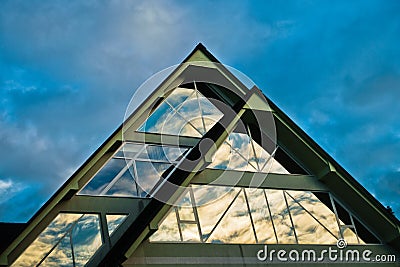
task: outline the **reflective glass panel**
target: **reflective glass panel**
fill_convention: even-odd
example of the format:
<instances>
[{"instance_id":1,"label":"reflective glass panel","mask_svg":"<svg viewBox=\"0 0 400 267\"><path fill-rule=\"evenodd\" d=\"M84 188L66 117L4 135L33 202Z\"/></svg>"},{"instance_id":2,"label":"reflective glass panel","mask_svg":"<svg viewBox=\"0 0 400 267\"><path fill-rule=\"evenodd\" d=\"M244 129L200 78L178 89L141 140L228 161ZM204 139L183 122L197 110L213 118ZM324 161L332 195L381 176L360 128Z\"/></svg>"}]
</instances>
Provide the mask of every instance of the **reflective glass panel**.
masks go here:
<instances>
[{"instance_id":1,"label":"reflective glass panel","mask_svg":"<svg viewBox=\"0 0 400 267\"><path fill-rule=\"evenodd\" d=\"M73 266L73 261L71 245L70 240L70 234L69 234L63 238L60 242L45 259L39 266L44 267L68 267Z\"/></svg>"},{"instance_id":2,"label":"reflective glass panel","mask_svg":"<svg viewBox=\"0 0 400 267\"><path fill-rule=\"evenodd\" d=\"M296 232L300 243L307 243L334 244L339 237L339 230L337 221L334 212L318 199L314 193L305 191L295 191L286 191L288 204L291 209L291 215L296 228ZM303 223L303 220L309 222L309 224ZM314 228L316 234L311 234ZM324 197L329 199L329 195ZM325 193L317 193L320 195Z\"/></svg>"},{"instance_id":3,"label":"reflective glass panel","mask_svg":"<svg viewBox=\"0 0 400 267\"><path fill-rule=\"evenodd\" d=\"M158 231L157 231L150 237L150 241L152 242L163 241L181 241L178 226L175 210L175 208L172 208L159 226Z\"/></svg>"},{"instance_id":4,"label":"reflective glass panel","mask_svg":"<svg viewBox=\"0 0 400 267\"><path fill-rule=\"evenodd\" d=\"M203 240L206 240L217 223L227 211L229 207L232 203L236 196L239 192L239 188L231 188L220 186L200 186L192 185L192 186L197 207L197 212L199 217L199 221L202 231L203 236Z\"/></svg>"},{"instance_id":5,"label":"reflective glass panel","mask_svg":"<svg viewBox=\"0 0 400 267\"><path fill-rule=\"evenodd\" d=\"M174 89L168 96L165 101L167 101L173 108L178 109L187 99L193 97L191 96L195 94L195 91L190 89L183 88L177 87L179 88Z\"/></svg>"},{"instance_id":6,"label":"reflective glass panel","mask_svg":"<svg viewBox=\"0 0 400 267\"><path fill-rule=\"evenodd\" d=\"M131 167L123 173L121 177L116 180L115 183L103 194L110 196L127 197L134 196L138 196L138 193L135 181L132 175L133 173L133 168Z\"/></svg>"},{"instance_id":7,"label":"reflective glass panel","mask_svg":"<svg viewBox=\"0 0 400 267\"><path fill-rule=\"evenodd\" d=\"M343 238L344 239L345 239L348 244L358 244L357 234L356 236L354 229L349 227L343 226L342 225L341 230Z\"/></svg>"},{"instance_id":8,"label":"reflective glass panel","mask_svg":"<svg viewBox=\"0 0 400 267\"><path fill-rule=\"evenodd\" d=\"M197 224L187 223L181 223L180 226L182 234L183 241L187 241L198 242L200 241L200 238L198 230Z\"/></svg>"},{"instance_id":9,"label":"reflective glass panel","mask_svg":"<svg viewBox=\"0 0 400 267\"><path fill-rule=\"evenodd\" d=\"M156 109L143 124L143 125L139 127L138 131L195 137L200 137L218 121L223 115L212 103L199 92L197 90L180 88L176 88L173 92L169 94L163 102Z\"/></svg>"},{"instance_id":10,"label":"reflective glass panel","mask_svg":"<svg viewBox=\"0 0 400 267\"><path fill-rule=\"evenodd\" d=\"M85 214L82 218L81 217L73 228L72 233L72 239L74 251L75 265L78 266L84 266L102 244L100 229L99 216L92 214Z\"/></svg>"},{"instance_id":11,"label":"reflective glass panel","mask_svg":"<svg viewBox=\"0 0 400 267\"><path fill-rule=\"evenodd\" d=\"M286 195L291 216L295 227L296 233L298 239L298 243L303 244L336 244L337 239L338 228L336 220L334 220L330 224L324 225L327 221L325 220L321 222L314 215L313 210L309 211L300 203L307 204L312 207L314 202L317 209L319 201L314 199L311 192L301 192L301 195L297 194L298 200L294 198L289 194ZM331 212L326 215L334 219L334 214ZM322 218L325 216L317 211L318 217ZM323 203L320 208L324 207ZM296 193L298 192L291 192Z\"/></svg>"},{"instance_id":12,"label":"reflective glass panel","mask_svg":"<svg viewBox=\"0 0 400 267\"><path fill-rule=\"evenodd\" d=\"M42 258L49 252L66 233L72 226L74 222L82 216L81 214L74 214L60 213L49 225L31 244L20 256L13 264L12 266L34 266L39 263Z\"/></svg>"},{"instance_id":13,"label":"reflective glass panel","mask_svg":"<svg viewBox=\"0 0 400 267\"><path fill-rule=\"evenodd\" d=\"M173 116L174 116L175 112L166 102L162 102L143 124L139 127L138 131L145 132L170 134L168 133L174 132L172 127L172 129L171 129L166 122L169 122ZM182 118L178 118L179 122L180 121L179 125L185 123L183 119Z\"/></svg>"},{"instance_id":14,"label":"reflective glass panel","mask_svg":"<svg viewBox=\"0 0 400 267\"><path fill-rule=\"evenodd\" d=\"M121 214L115 215L107 214L106 216L108 231L110 237L117 228L127 217L127 215L119 215Z\"/></svg>"},{"instance_id":15,"label":"reflective glass panel","mask_svg":"<svg viewBox=\"0 0 400 267\"><path fill-rule=\"evenodd\" d=\"M160 223L159 230L151 237L149 241L181 241L215 243L230 243L253 244L257 243L272 244L336 244L338 238L344 237L349 244L365 244L363 240L357 237L354 225L342 225L340 233L330 194L323 192L314 192L304 191L234 187L202 185L191 185L177 202L177 207L171 208L165 220ZM184 211L185 208L194 204L193 211ZM191 189L193 193L193 199L189 193ZM372 238L374 244L376 239ZM366 228L363 225L360 229ZM357 225L362 225L358 221Z\"/></svg>"},{"instance_id":16,"label":"reflective glass panel","mask_svg":"<svg viewBox=\"0 0 400 267\"><path fill-rule=\"evenodd\" d=\"M248 244L252 244L256 243L254 234L245 199L243 191L241 191L231 207L229 208L227 212L206 241L212 243L229 243Z\"/></svg>"},{"instance_id":17,"label":"reflective glass panel","mask_svg":"<svg viewBox=\"0 0 400 267\"><path fill-rule=\"evenodd\" d=\"M40 266L84 266L102 244L100 229L99 216L92 214L82 214L60 213L31 244L11 266L35 266L41 263Z\"/></svg>"},{"instance_id":18,"label":"reflective glass panel","mask_svg":"<svg viewBox=\"0 0 400 267\"><path fill-rule=\"evenodd\" d=\"M292 244L296 243L295 232L294 228L291 222L289 212L287 208L286 203L284 196L284 192L281 190L269 189L265 189L269 206L271 211L272 217L278 239L278 243L283 244Z\"/></svg>"},{"instance_id":19,"label":"reflective glass panel","mask_svg":"<svg viewBox=\"0 0 400 267\"><path fill-rule=\"evenodd\" d=\"M89 195L101 195L103 191L106 187L113 179L117 174L121 172L124 167L126 167L126 161L123 159L112 158L90 181L80 192L80 194Z\"/></svg>"},{"instance_id":20,"label":"reflective glass panel","mask_svg":"<svg viewBox=\"0 0 400 267\"><path fill-rule=\"evenodd\" d=\"M181 199L178 203L177 207L180 220L193 221L195 220L194 212L191 199L189 190L187 190L187 192Z\"/></svg>"},{"instance_id":21,"label":"reflective glass panel","mask_svg":"<svg viewBox=\"0 0 400 267\"><path fill-rule=\"evenodd\" d=\"M141 196L144 197L153 189L154 185L159 181L162 174L165 170L171 166L171 164L159 163L143 161L135 161L137 174L136 180L137 184L139 187L141 192Z\"/></svg>"},{"instance_id":22,"label":"reflective glass panel","mask_svg":"<svg viewBox=\"0 0 400 267\"><path fill-rule=\"evenodd\" d=\"M274 229L269 211L263 189L257 189L247 188L245 189L247 196L255 228L259 244L260 243L276 244L277 242L275 234Z\"/></svg>"},{"instance_id":23,"label":"reflective glass panel","mask_svg":"<svg viewBox=\"0 0 400 267\"><path fill-rule=\"evenodd\" d=\"M178 159L182 152L182 148L176 147L161 146L151 145L147 145L143 151L138 155L138 159L148 159L154 161L174 162Z\"/></svg>"},{"instance_id":24,"label":"reflective glass panel","mask_svg":"<svg viewBox=\"0 0 400 267\"><path fill-rule=\"evenodd\" d=\"M123 145L115 154L81 190L78 194L104 196L129 197L146 197L148 192L152 189L166 169L179 161L183 155L188 151L187 147L166 146L128 142ZM129 158L124 158L125 155Z\"/></svg>"},{"instance_id":25,"label":"reflective glass panel","mask_svg":"<svg viewBox=\"0 0 400 267\"><path fill-rule=\"evenodd\" d=\"M131 159L135 157L143 148L143 146L142 144L132 143L125 143L121 149L116 153L114 157L127 158Z\"/></svg>"},{"instance_id":26,"label":"reflective glass panel","mask_svg":"<svg viewBox=\"0 0 400 267\"><path fill-rule=\"evenodd\" d=\"M213 162L207 167L210 168L232 170L242 171L271 173L284 174L290 174L275 158L256 142L250 138L248 134L232 132L224 143L217 150L213 157Z\"/></svg>"}]
</instances>

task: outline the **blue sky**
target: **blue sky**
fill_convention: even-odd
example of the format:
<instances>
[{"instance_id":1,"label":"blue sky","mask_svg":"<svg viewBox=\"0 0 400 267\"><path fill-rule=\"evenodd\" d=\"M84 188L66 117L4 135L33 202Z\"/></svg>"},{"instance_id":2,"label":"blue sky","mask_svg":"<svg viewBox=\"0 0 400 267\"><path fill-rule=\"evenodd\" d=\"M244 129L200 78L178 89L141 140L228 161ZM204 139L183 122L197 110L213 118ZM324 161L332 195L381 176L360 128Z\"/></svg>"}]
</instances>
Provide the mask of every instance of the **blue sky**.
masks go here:
<instances>
[{"instance_id":1,"label":"blue sky","mask_svg":"<svg viewBox=\"0 0 400 267\"><path fill-rule=\"evenodd\" d=\"M24 222L28 220L35 212L80 165L122 122L125 110L133 93L151 75L167 67L181 62L198 42L202 42L220 61L245 73L282 109L343 166L385 206L390 205L399 217L400 209L400 104L400 1L375 1L142 1L13 1L0 2L0 221Z\"/></svg>"}]
</instances>

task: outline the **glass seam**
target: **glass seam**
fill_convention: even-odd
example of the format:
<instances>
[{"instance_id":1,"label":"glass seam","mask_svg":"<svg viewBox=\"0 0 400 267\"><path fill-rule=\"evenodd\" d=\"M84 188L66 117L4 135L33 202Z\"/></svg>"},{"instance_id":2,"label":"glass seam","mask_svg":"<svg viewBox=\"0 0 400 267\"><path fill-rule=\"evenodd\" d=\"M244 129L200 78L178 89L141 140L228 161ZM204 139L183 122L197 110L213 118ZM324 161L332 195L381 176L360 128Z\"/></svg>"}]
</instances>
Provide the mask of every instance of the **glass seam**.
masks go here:
<instances>
[{"instance_id":1,"label":"glass seam","mask_svg":"<svg viewBox=\"0 0 400 267\"><path fill-rule=\"evenodd\" d=\"M244 195L247 208L251 223L255 240L257 244L259 243L258 240L257 234L255 228L254 223L251 212L250 206L248 200L247 194L246 193L246 189L244 188L242 188Z\"/></svg>"},{"instance_id":2,"label":"glass seam","mask_svg":"<svg viewBox=\"0 0 400 267\"><path fill-rule=\"evenodd\" d=\"M288 204L287 199L285 194L286 192L286 190L281 190L284 192L282 192L283 194L287 209L289 215L290 221L292 225L294 234L295 235L296 243L299 244L297 236L296 231L292 218L290 210Z\"/></svg>"},{"instance_id":3,"label":"glass seam","mask_svg":"<svg viewBox=\"0 0 400 267\"><path fill-rule=\"evenodd\" d=\"M223 213L222 215L216 223L210 232L206 240L204 241L207 242L208 240L210 236L211 238L211 236L219 224L225 216L226 215L228 211L236 200L239 195L241 192L241 190L240 189L233 199L226 209Z\"/></svg>"}]
</instances>

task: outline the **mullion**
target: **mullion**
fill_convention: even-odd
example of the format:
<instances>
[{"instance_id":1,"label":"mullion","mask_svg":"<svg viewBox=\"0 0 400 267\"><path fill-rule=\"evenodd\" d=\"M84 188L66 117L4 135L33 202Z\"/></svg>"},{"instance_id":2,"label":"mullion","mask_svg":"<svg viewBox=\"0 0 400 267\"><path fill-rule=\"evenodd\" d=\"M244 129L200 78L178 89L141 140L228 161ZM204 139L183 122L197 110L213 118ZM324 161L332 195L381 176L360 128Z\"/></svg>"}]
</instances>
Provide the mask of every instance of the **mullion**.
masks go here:
<instances>
[{"instance_id":1,"label":"mullion","mask_svg":"<svg viewBox=\"0 0 400 267\"><path fill-rule=\"evenodd\" d=\"M278 243L278 239L274 223L272 215L269 204L268 199L264 188L263 190L262 188L266 202L267 208L268 208L268 212L270 217L273 228L274 233L276 240L277 245Z\"/></svg>"},{"instance_id":2,"label":"mullion","mask_svg":"<svg viewBox=\"0 0 400 267\"><path fill-rule=\"evenodd\" d=\"M293 222L291 214L287 200L285 193L285 190L282 190L282 191L286 205L288 212L289 216L293 229L293 230L295 237L297 245L299 243L298 240L295 227Z\"/></svg>"},{"instance_id":3,"label":"mullion","mask_svg":"<svg viewBox=\"0 0 400 267\"><path fill-rule=\"evenodd\" d=\"M191 126L202 136L203 136L203 133L202 133L189 121L181 114L170 104L166 101L167 104L173 109L174 113L175 114L179 115L185 122ZM187 101L186 99L185 102Z\"/></svg>"},{"instance_id":4,"label":"mullion","mask_svg":"<svg viewBox=\"0 0 400 267\"><path fill-rule=\"evenodd\" d=\"M105 195L111 188L119 179L129 168L133 163L134 159L130 160L122 170L111 180L108 184L99 194L101 195Z\"/></svg>"},{"instance_id":5,"label":"mullion","mask_svg":"<svg viewBox=\"0 0 400 267\"><path fill-rule=\"evenodd\" d=\"M74 267L76 266L75 259L74 250L72 238L72 233L71 231L70 238L71 254L72 254L73 266Z\"/></svg>"},{"instance_id":6,"label":"mullion","mask_svg":"<svg viewBox=\"0 0 400 267\"><path fill-rule=\"evenodd\" d=\"M258 157L256 153L253 140L250 130L250 129L247 125L247 131L250 138L250 144L252 148L256 162L258 171L261 171Z\"/></svg>"},{"instance_id":7,"label":"mullion","mask_svg":"<svg viewBox=\"0 0 400 267\"><path fill-rule=\"evenodd\" d=\"M198 217L197 207L194 196L193 190L191 186L189 187L190 193L191 201L195 219L197 223L199 234L199 236L202 243L203 241L202 232L200 224L199 215Z\"/></svg>"},{"instance_id":8,"label":"mullion","mask_svg":"<svg viewBox=\"0 0 400 267\"><path fill-rule=\"evenodd\" d=\"M198 93L196 82L194 82L195 91L198 104L199 108L199 114L201 118L203 126L204 132L205 134L207 131L207 130L205 126L204 118L202 113L202 109L199 98L199 91Z\"/></svg>"},{"instance_id":9,"label":"mullion","mask_svg":"<svg viewBox=\"0 0 400 267\"><path fill-rule=\"evenodd\" d=\"M254 236L255 236L256 243L258 243L258 239L257 234L255 228L253 219L250 206L248 200L248 199L245 188L242 188L244 195L247 207L251 222Z\"/></svg>"},{"instance_id":10,"label":"mullion","mask_svg":"<svg viewBox=\"0 0 400 267\"><path fill-rule=\"evenodd\" d=\"M289 194L289 197L293 199L294 203L295 202L305 211L315 220L333 236L336 238L338 237L336 236L326 227L311 213L299 202L291 195L286 191L285 192L288 196Z\"/></svg>"},{"instance_id":11,"label":"mullion","mask_svg":"<svg viewBox=\"0 0 400 267\"><path fill-rule=\"evenodd\" d=\"M240 158L241 156L243 160L244 159L246 163L250 164L256 171L257 169L252 163L248 161L249 160L245 158L237 149L232 146L227 142L227 143L231 148L233 150L238 154L239 154Z\"/></svg>"},{"instance_id":12,"label":"mullion","mask_svg":"<svg viewBox=\"0 0 400 267\"><path fill-rule=\"evenodd\" d=\"M40 266L40 265L52 252L63 239L64 238L69 234L72 235L72 231L75 226L78 222L85 214L81 214L83 215L80 217L74 222L72 224L68 230L66 230L66 232L56 243L50 250L49 252L45 254L45 255L36 266Z\"/></svg>"},{"instance_id":13,"label":"mullion","mask_svg":"<svg viewBox=\"0 0 400 267\"><path fill-rule=\"evenodd\" d=\"M267 160L262 167L260 171L262 171L270 160L273 158L278 148L278 145L271 154Z\"/></svg>"},{"instance_id":14,"label":"mullion","mask_svg":"<svg viewBox=\"0 0 400 267\"><path fill-rule=\"evenodd\" d=\"M181 242L183 242L183 237L181 228L180 223L180 218L179 213L177 207L174 207L175 212L177 221L178 228L180 236Z\"/></svg>"},{"instance_id":15,"label":"mullion","mask_svg":"<svg viewBox=\"0 0 400 267\"><path fill-rule=\"evenodd\" d=\"M232 201L228 206L222 215L214 226L212 230L210 232L206 240L204 241L207 242L209 237L213 234L214 231L217 227L224 217L235 201L241 192L241 190L239 190L237 194L235 196Z\"/></svg>"}]
</instances>

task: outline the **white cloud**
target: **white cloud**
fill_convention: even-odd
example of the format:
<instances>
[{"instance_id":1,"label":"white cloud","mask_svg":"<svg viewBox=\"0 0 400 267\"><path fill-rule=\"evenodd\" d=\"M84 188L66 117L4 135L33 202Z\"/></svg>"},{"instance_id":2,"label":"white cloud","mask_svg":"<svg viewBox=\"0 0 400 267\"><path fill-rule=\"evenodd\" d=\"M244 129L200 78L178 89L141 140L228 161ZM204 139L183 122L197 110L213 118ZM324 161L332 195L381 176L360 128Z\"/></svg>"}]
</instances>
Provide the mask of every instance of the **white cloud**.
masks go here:
<instances>
[{"instance_id":1,"label":"white cloud","mask_svg":"<svg viewBox=\"0 0 400 267\"><path fill-rule=\"evenodd\" d=\"M10 179L4 179L0 180L0 204L1 204L8 201L9 200L16 194L24 189L24 187L21 183L15 182Z\"/></svg>"}]
</instances>

